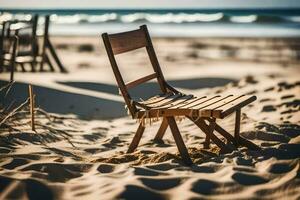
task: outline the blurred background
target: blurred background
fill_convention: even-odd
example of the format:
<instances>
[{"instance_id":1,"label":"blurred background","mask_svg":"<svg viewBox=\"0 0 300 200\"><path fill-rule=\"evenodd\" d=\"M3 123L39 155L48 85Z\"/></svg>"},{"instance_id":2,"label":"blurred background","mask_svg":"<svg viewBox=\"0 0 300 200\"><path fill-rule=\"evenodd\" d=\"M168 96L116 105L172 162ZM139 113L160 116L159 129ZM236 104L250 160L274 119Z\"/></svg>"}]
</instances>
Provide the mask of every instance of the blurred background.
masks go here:
<instances>
[{"instance_id":1,"label":"blurred background","mask_svg":"<svg viewBox=\"0 0 300 200\"><path fill-rule=\"evenodd\" d=\"M117 31L136 28L139 24L146 24L150 25L153 36L184 37L215 36L222 37L296 37L300 35L300 5L299 1L290 0L284 1L260 1L256 0L252 1L230 0L225 2L215 1L203 1L191 0L182 2L177 0L173 1L153 1L142 2L134 0L126 1L97 1L93 0L83 1L46 1L32 0L24 2L19 0L13 0L7 1L1 0L1 20L9 18L24 19L29 19L31 14L50 14L52 23L51 33L61 35L99 35L99 33L106 31Z\"/></svg>"}]
</instances>

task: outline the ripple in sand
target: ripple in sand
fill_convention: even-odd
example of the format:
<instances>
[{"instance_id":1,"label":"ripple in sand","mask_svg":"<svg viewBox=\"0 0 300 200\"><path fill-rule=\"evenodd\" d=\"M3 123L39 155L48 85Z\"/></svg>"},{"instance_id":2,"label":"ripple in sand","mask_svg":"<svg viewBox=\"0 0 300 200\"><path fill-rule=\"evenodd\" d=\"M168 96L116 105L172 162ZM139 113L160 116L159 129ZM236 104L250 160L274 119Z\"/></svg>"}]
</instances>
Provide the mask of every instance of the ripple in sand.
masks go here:
<instances>
[{"instance_id":1,"label":"ripple in sand","mask_svg":"<svg viewBox=\"0 0 300 200\"><path fill-rule=\"evenodd\" d=\"M54 199L54 196L50 189L45 185L38 181L30 179L29 179L25 181L26 183L26 188L27 194L30 200L31 199L40 199L47 200Z\"/></svg>"},{"instance_id":2,"label":"ripple in sand","mask_svg":"<svg viewBox=\"0 0 300 200\"><path fill-rule=\"evenodd\" d=\"M237 182L242 185L254 185L263 184L268 182L268 180L267 180L262 177L256 175L245 173L244 173L237 172L232 175L232 179L233 179Z\"/></svg>"},{"instance_id":3,"label":"ripple in sand","mask_svg":"<svg viewBox=\"0 0 300 200\"><path fill-rule=\"evenodd\" d=\"M297 161L292 162L286 161L281 161L277 163L275 163L271 165L270 166L268 171L271 173L278 174L286 173L294 169L295 166L296 168Z\"/></svg>"},{"instance_id":4,"label":"ripple in sand","mask_svg":"<svg viewBox=\"0 0 300 200\"><path fill-rule=\"evenodd\" d=\"M146 186L152 189L159 190L167 190L176 187L181 184L183 180L179 178L166 178L162 179L162 178L157 179L151 178L140 178L140 181Z\"/></svg>"},{"instance_id":5,"label":"ripple in sand","mask_svg":"<svg viewBox=\"0 0 300 200\"><path fill-rule=\"evenodd\" d=\"M192 184L192 186L191 190L196 193L207 195L212 194L213 192L219 185L218 183L210 180L202 179L200 179L198 180Z\"/></svg>"},{"instance_id":6,"label":"ripple in sand","mask_svg":"<svg viewBox=\"0 0 300 200\"><path fill-rule=\"evenodd\" d=\"M96 169L101 173L112 173L114 171L115 167L116 166L105 164L100 164L98 168Z\"/></svg>"},{"instance_id":7,"label":"ripple in sand","mask_svg":"<svg viewBox=\"0 0 300 200\"><path fill-rule=\"evenodd\" d=\"M253 159L246 159L241 157L237 157L235 160L236 164L239 165L249 166L253 166Z\"/></svg>"},{"instance_id":8,"label":"ripple in sand","mask_svg":"<svg viewBox=\"0 0 300 200\"><path fill-rule=\"evenodd\" d=\"M167 173L158 172L154 170L149 169L140 167L135 167L134 169L134 173L135 175L146 176L155 176L164 175Z\"/></svg>"},{"instance_id":9,"label":"ripple in sand","mask_svg":"<svg viewBox=\"0 0 300 200\"><path fill-rule=\"evenodd\" d=\"M133 185L128 185L124 188L126 189L118 196L119 199L123 199L127 200L132 199L137 199L138 197L142 197L143 200L158 200L165 199L161 194L157 193L142 187Z\"/></svg>"},{"instance_id":10,"label":"ripple in sand","mask_svg":"<svg viewBox=\"0 0 300 200\"><path fill-rule=\"evenodd\" d=\"M167 171L175 168L179 166L177 165L175 165L167 163L161 163L163 164L158 164L146 166L146 167L151 169L163 171Z\"/></svg>"},{"instance_id":11,"label":"ripple in sand","mask_svg":"<svg viewBox=\"0 0 300 200\"><path fill-rule=\"evenodd\" d=\"M18 180L11 178L4 177L0 176L0 185L1 199L38 199L49 200L54 199L54 195L50 188L48 187L43 183L39 181L31 179L22 180ZM14 190L12 190L12 187L14 187Z\"/></svg>"},{"instance_id":12,"label":"ripple in sand","mask_svg":"<svg viewBox=\"0 0 300 200\"><path fill-rule=\"evenodd\" d=\"M4 168L9 169L13 169L15 168L29 163L29 161L25 159L19 158L13 158L11 162L2 166Z\"/></svg>"},{"instance_id":13,"label":"ripple in sand","mask_svg":"<svg viewBox=\"0 0 300 200\"><path fill-rule=\"evenodd\" d=\"M4 153L6 154L10 152L12 150L7 149L9 148L0 147L0 153L3 154L1 153L5 154Z\"/></svg>"},{"instance_id":14,"label":"ripple in sand","mask_svg":"<svg viewBox=\"0 0 300 200\"><path fill-rule=\"evenodd\" d=\"M43 173L47 173L48 177L48 179L54 182L65 182L71 179L81 177L83 172L88 172L92 166L93 165L83 164L66 164L48 163L44 163L42 164L33 164L29 166L22 169L22 171L35 171Z\"/></svg>"}]
</instances>

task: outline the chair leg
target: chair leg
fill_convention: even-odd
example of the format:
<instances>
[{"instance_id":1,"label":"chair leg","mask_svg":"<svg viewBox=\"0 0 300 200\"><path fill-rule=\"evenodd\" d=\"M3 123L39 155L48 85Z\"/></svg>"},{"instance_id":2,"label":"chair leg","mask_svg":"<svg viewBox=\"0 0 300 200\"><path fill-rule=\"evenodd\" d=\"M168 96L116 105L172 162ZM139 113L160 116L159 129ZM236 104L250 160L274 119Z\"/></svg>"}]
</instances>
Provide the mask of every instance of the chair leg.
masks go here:
<instances>
[{"instance_id":1,"label":"chair leg","mask_svg":"<svg viewBox=\"0 0 300 200\"><path fill-rule=\"evenodd\" d=\"M24 63L20 63L20 64L22 71L22 72L26 72Z\"/></svg>"},{"instance_id":2,"label":"chair leg","mask_svg":"<svg viewBox=\"0 0 300 200\"><path fill-rule=\"evenodd\" d=\"M215 131L222 135L225 139L226 137L227 142L230 142L236 146L237 146L237 142L234 137L235 136L233 136L224 129L219 125L216 123L215 127ZM208 119L208 121L211 121L211 119Z\"/></svg>"},{"instance_id":3,"label":"chair leg","mask_svg":"<svg viewBox=\"0 0 300 200\"><path fill-rule=\"evenodd\" d=\"M209 149L210 147L210 142L211 136L213 133L215 129L216 125L216 120L214 117L212 120L211 118L211 122L210 120L207 130L208 128L207 133L209 134L206 134L206 136L204 144L204 149Z\"/></svg>"},{"instance_id":4,"label":"chair leg","mask_svg":"<svg viewBox=\"0 0 300 200\"><path fill-rule=\"evenodd\" d=\"M55 70L51 61L50 60L49 56L46 54L45 59L46 64L47 63L49 67L51 72L54 72Z\"/></svg>"},{"instance_id":5,"label":"chair leg","mask_svg":"<svg viewBox=\"0 0 300 200\"><path fill-rule=\"evenodd\" d=\"M230 141L236 146L240 145L243 146L247 147L248 149L255 150L261 150L261 148L252 142L244 138L239 135L238 137L238 141L236 140L234 136L233 136L219 125L217 123L215 129L215 130L223 136L228 140Z\"/></svg>"},{"instance_id":6,"label":"chair leg","mask_svg":"<svg viewBox=\"0 0 300 200\"><path fill-rule=\"evenodd\" d=\"M238 109L236 112L235 120L235 124L234 137L237 142L238 144L239 142L239 136L240 130L241 114L241 109Z\"/></svg>"},{"instance_id":7,"label":"chair leg","mask_svg":"<svg viewBox=\"0 0 300 200\"><path fill-rule=\"evenodd\" d=\"M210 139L220 148L222 153L232 152L232 149L231 149L224 143L215 135L210 131L209 133L209 127L202 118L198 119L197 121L192 118L193 117L187 116L185 116L195 123L206 135L210 135ZM215 121L212 126L216 126Z\"/></svg>"},{"instance_id":8,"label":"chair leg","mask_svg":"<svg viewBox=\"0 0 300 200\"><path fill-rule=\"evenodd\" d=\"M181 136L175 120L174 117L166 117L167 120L171 130L173 136L178 149L182 159L185 164L189 165L193 164L192 160L191 160L186 147Z\"/></svg>"},{"instance_id":9,"label":"chair leg","mask_svg":"<svg viewBox=\"0 0 300 200\"><path fill-rule=\"evenodd\" d=\"M236 146L238 146L238 144L234 137L219 125L216 123L216 125L215 130L225 138L228 140L226 141L229 141Z\"/></svg>"},{"instance_id":10,"label":"chair leg","mask_svg":"<svg viewBox=\"0 0 300 200\"><path fill-rule=\"evenodd\" d=\"M35 71L36 62L34 61L30 63L31 67L31 72L35 72L36 70Z\"/></svg>"},{"instance_id":11,"label":"chair leg","mask_svg":"<svg viewBox=\"0 0 300 200\"><path fill-rule=\"evenodd\" d=\"M161 142L164 135L168 127L168 122L166 118L163 118L163 120L157 133L154 139L154 141L159 142Z\"/></svg>"},{"instance_id":12,"label":"chair leg","mask_svg":"<svg viewBox=\"0 0 300 200\"><path fill-rule=\"evenodd\" d=\"M134 152L134 151L137 147L139 143L143 133L145 129L145 127L141 124L143 123L140 123L138 128L130 145L129 144L129 148L127 152L127 153L131 153Z\"/></svg>"}]
</instances>

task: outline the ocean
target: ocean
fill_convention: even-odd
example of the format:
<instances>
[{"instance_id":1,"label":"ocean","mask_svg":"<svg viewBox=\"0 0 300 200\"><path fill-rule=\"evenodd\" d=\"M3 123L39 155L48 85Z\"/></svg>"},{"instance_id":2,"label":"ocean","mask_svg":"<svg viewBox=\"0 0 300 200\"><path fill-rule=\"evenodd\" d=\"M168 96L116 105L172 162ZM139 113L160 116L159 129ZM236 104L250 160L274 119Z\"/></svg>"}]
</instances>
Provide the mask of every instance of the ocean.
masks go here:
<instances>
[{"instance_id":1,"label":"ocean","mask_svg":"<svg viewBox=\"0 0 300 200\"><path fill-rule=\"evenodd\" d=\"M142 24L147 24L152 36L161 37L300 37L300 9L190 9L186 10L176 9L166 9L162 10L158 9L154 10L150 9L144 10L139 9L121 10L101 10L97 9L81 10L70 9L46 10L6 10L0 8L2 15L0 18L12 18L23 19L30 18L30 14L51 15L51 22L50 33L54 35L99 35L104 32L112 33L117 32L135 29Z\"/></svg>"}]
</instances>

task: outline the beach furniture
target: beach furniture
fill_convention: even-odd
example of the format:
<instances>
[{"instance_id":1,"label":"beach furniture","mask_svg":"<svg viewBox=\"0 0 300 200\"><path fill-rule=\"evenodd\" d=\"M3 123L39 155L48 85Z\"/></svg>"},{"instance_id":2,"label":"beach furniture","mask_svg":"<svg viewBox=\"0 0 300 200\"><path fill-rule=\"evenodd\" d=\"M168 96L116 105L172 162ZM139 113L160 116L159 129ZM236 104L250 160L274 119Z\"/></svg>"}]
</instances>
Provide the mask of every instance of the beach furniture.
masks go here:
<instances>
[{"instance_id":1,"label":"beach furniture","mask_svg":"<svg viewBox=\"0 0 300 200\"><path fill-rule=\"evenodd\" d=\"M10 80L11 82L14 81L14 75L16 59L18 42L19 41L17 36L15 35L13 36L9 36L11 37L6 38L5 43L7 44L3 45L1 50L4 50L11 56L7 57L1 57L1 67L8 69L10 72ZM1 70L3 70L2 68Z\"/></svg>"},{"instance_id":2,"label":"beach furniture","mask_svg":"<svg viewBox=\"0 0 300 200\"><path fill-rule=\"evenodd\" d=\"M54 68L52 62L51 63L50 58L51 56L54 61L54 62L61 72L63 72L64 73L68 71L66 69L61 62L50 40L49 35L50 16L49 15L45 16L44 31L44 33L42 37L43 38L42 51L41 55L42 59L42 60L40 64L40 71L44 71L44 63L47 63L52 71L54 71Z\"/></svg>"},{"instance_id":3,"label":"beach furniture","mask_svg":"<svg viewBox=\"0 0 300 200\"><path fill-rule=\"evenodd\" d=\"M38 49L38 42L36 34L38 16L36 15L29 20L8 20L4 22L4 29L2 33L2 40L1 44L3 44L2 48L2 56L5 60L9 60L12 55L5 46L11 36L17 36L19 39L15 61L16 65L21 66L22 71L24 72L26 71L24 65L28 63L31 65L31 70L35 72L35 66L37 61ZM1 63L2 65L2 60Z\"/></svg>"},{"instance_id":4,"label":"beach furniture","mask_svg":"<svg viewBox=\"0 0 300 200\"><path fill-rule=\"evenodd\" d=\"M165 79L155 53L149 33L145 24L138 29L127 32L112 34L103 33L102 36L105 46L116 80L129 112L134 119L138 119L140 123L127 152L131 154L137 147L145 129L145 124L161 119L161 124L154 139L156 141L162 141L164 135L168 126L170 128L181 157L185 164L192 164L189 154L176 123L176 119L184 117L190 120L206 134L206 138L204 144L204 148L209 148L211 140L221 149L221 153L231 152L235 146L245 146L251 149L258 150L258 146L239 135L240 130L241 110L243 107L256 100L256 96L240 95L228 95L224 96L220 95L205 96L197 97L193 95L187 95L182 93L170 85ZM115 56L139 48L146 48L150 60L154 71L153 73L149 75L128 83L125 83L119 69ZM156 79L160 87L161 93L146 100L136 100L131 97L129 93L130 89L153 79ZM217 119L221 120L235 112L235 128L233 136L217 123ZM226 144L214 134L217 132L227 140Z\"/></svg>"},{"instance_id":5,"label":"beach furniture","mask_svg":"<svg viewBox=\"0 0 300 200\"><path fill-rule=\"evenodd\" d=\"M1 53L0 64L2 68L3 59L8 59L11 55L7 52L3 46L5 44L5 40L11 36L12 34L18 36L19 40L17 50L16 61L15 59L16 67L20 66L22 71L26 72L25 65L28 64L31 66L31 71L34 73L39 65L40 71L45 71L44 66L46 63L49 67L50 71L55 71L53 63L53 60L61 72L66 72L66 70L59 59L51 42L49 38L49 16L45 16L45 20L43 34L38 36L37 34L38 24L38 15L34 15L31 20L27 21L21 20L9 20L4 22L5 26L3 28L1 40ZM52 57L52 62L50 58L50 57Z\"/></svg>"}]
</instances>

